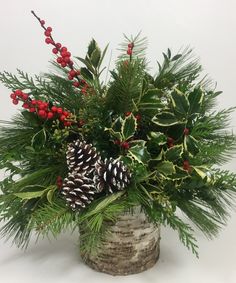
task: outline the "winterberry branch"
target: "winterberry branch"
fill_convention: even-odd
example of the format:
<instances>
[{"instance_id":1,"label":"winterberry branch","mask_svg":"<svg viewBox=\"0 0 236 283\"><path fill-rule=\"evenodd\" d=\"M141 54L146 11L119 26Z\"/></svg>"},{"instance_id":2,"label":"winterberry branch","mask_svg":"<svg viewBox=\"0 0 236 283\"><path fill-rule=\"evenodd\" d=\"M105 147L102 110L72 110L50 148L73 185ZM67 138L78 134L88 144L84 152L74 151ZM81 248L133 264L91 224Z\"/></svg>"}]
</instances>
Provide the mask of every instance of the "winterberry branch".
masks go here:
<instances>
[{"instance_id":1,"label":"winterberry branch","mask_svg":"<svg viewBox=\"0 0 236 283\"><path fill-rule=\"evenodd\" d=\"M30 11L33 15L39 22L41 26L44 30L44 34L46 37L45 42L54 46L52 50L53 54L57 55L57 63L61 65L64 68L69 67L70 71L68 73L68 79L72 81L73 81L73 85L76 87L82 87L83 93L84 93L85 88L87 90L88 85L87 84L80 76L80 72L79 70L75 70L73 66L74 62L71 59L71 54L67 49L66 47L62 47L61 43L56 43L51 33L53 28L49 27L45 28L45 21L38 17L34 11ZM58 53L59 54L61 55L59 57ZM72 80L76 79L75 80L75 81ZM83 86L80 85L82 84Z\"/></svg>"}]
</instances>

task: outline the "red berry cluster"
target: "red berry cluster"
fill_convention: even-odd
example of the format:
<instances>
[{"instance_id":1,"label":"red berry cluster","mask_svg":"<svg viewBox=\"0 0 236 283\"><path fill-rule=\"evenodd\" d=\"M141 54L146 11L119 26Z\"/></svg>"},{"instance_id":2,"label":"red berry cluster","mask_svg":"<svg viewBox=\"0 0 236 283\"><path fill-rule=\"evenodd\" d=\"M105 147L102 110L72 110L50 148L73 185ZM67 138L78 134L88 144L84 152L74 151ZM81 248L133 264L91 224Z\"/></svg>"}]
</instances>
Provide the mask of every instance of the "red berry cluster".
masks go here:
<instances>
[{"instance_id":1,"label":"red berry cluster","mask_svg":"<svg viewBox=\"0 0 236 283\"><path fill-rule=\"evenodd\" d=\"M168 148L172 148L174 145L174 139L172 137L168 137L167 140L167 144Z\"/></svg>"},{"instance_id":2,"label":"red berry cluster","mask_svg":"<svg viewBox=\"0 0 236 283\"><path fill-rule=\"evenodd\" d=\"M73 86L77 88L80 87L80 83L82 83L82 81L79 76L80 75L80 71L73 68L74 63L71 58L71 54L68 50L64 45L63 47L61 43L56 43L51 35L52 29L51 27L45 27L45 21L40 19L32 10L32 13L37 19L40 23L42 27L44 30L44 35L46 36L45 40L46 44L50 44L54 46L53 50L52 48L52 53L56 55L57 55L57 60L56 58L57 63L61 65L61 67L65 68L69 66L70 70L68 73L68 79L72 81L73 81ZM86 89L82 88L82 93L86 93L87 89L87 83L86 85Z\"/></svg>"},{"instance_id":3,"label":"red berry cluster","mask_svg":"<svg viewBox=\"0 0 236 283\"><path fill-rule=\"evenodd\" d=\"M128 150L130 147L129 142L127 141L121 142L121 141L117 139L117 140L114 141L114 144L118 145L124 149Z\"/></svg>"},{"instance_id":4,"label":"red berry cluster","mask_svg":"<svg viewBox=\"0 0 236 283\"><path fill-rule=\"evenodd\" d=\"M25 108L27 106L27 102L29 97L28 94L24 93L20 90L18 90L14 91L14 92L10 94L10 98L12 99L12 103L15 105L17 105L21 99L22 102L23 100L24 102L23 107Z\"/></svg>"},{"instance_id":5,"label":"red berry cluster","mask_svg":"<svg viewBox=\"0 0 236 283\"><path fill-rule=\"evenodd\" d=\"M127 54L130 56L131 56L133 52L134 44L133 42L132 42L128 44Z\"/></svg>"},{"instance_id":6,"label":"red berry cluster","mask_svg":"<svg viewBox=\"0 0 236 283\"><path fill-rule=\"evenodd\" d=\"M183 169L189 172L191 171L191 167L189 161L188 160L184 160L183 163Z\"/></svg>"},{"instance_id":7,"label":"red berry cluster","mask_svg":"<svg viewBox=\"0 0 236 283\"><path fill-rule=\"evenodd\" d=\"M49 106L49 102L45 102L41 100L32 100L29 96L29 95L25 93L18 89L18 90L14 91L10 96L14 105L18 104L20 100L21 101L23 102L22 107L30 112L35 113L40 117L43 119L51 119L55 118L61 120L59 121L63 122L64 126L71 126L72 122L67 120L71 114L70 112L64 110L60 107L54 106L55 105Z\"/></svg>"}]
</instances>

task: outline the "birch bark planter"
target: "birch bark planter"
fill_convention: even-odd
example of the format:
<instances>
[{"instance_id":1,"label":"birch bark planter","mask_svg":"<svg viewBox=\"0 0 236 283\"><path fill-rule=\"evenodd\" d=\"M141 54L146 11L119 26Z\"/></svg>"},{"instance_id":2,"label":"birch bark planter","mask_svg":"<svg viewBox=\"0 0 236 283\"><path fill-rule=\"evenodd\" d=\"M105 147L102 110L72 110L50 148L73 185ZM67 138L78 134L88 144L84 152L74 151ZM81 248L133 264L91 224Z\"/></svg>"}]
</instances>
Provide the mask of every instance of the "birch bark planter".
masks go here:
<instances>
[{"instance_id":1,"label":"birch bark planter","mask_svg":"<svg viewBox=\"0 0 236 283\"><path fill-rule=\"evenodd\" d=\"M127 275L142 272L154 266L159 257L160 247L159 243L160 241L160 227L149 222L144 212L142 212L140 208L136 208L133 212L125 212L120 215L117 222L108 224L108 235L104 240L100 249L94 254L87 254L86 258L82 253L81 256L84 262L93 269L95 270L113 275Z\"/></svg>"}]
</instances>

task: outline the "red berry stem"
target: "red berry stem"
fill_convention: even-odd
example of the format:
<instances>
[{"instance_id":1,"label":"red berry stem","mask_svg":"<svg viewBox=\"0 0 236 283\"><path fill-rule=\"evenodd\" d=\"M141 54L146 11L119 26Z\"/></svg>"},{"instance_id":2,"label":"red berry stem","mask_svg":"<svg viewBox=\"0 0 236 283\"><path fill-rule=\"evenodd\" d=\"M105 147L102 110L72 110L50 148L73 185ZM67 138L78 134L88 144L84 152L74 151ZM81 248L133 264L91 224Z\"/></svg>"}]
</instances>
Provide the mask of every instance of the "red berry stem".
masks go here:
<instances>
[{"instance_id":1,"label":"red berry stem","mask_svg":"<svg viewBox=\"0 0 236 283\"><path fill-rule=\"evenodd\" d=\"M130 56L130 62L132 59L132 55L133 53L134 43L132 42L128 44L127 54Z\"/></svg>"},{"instance_id":2,"label":"red berry stem","mask_svg":"<svg viewBox=\"0 0 236 283\"><path fill-rule=\"evenodd\" d=\"M40 19L33 10L31 12L33 15L39 22L41 26L44 30L45 31L44 33L46 37L45 42L54 46L52 50L53 54L57 55L57 63L61 65L64 68L69 67L70 71L68 71L68 79L72 81L73 81L73 86L77 88L81 88L82 90L82 94L86 94L87 92L88 84L81 78L79 70L75 70L74 66L73 68L74 63L71 59L71 54L64 45L63 48L61 44L62 43L56 43L51 34L53 28L49 27L45 28L45 21Z\"/></svg>"}]
</instances>

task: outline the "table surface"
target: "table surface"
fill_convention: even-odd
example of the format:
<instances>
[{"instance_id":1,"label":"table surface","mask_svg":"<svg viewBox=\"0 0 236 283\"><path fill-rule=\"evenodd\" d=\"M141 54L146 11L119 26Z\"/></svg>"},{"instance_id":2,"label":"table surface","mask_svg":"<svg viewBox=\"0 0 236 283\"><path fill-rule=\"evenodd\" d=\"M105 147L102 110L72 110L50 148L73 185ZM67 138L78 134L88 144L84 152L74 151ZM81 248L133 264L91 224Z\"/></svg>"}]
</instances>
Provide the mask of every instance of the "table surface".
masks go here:
<instances>
[{"instance_id":1,"label":"table surface","mask_svg":"<svg viewBox=\"0 0 236 283\"><path fill-rule=\"evenodd\" d=\"M161 251L161 255L157 264L151 269L145 272L135 275L131 275L123 277L118 276L116 277L94 271L85 265L80 259L77 244L76 246L78 235L63 234L56 240L48 241L48 239L40 240L36 246L33 242L25 252L1 240L0 243L0 281L6 283L43 283L63 283L68 282L73 283L84 282L88 281L90 283L124 282L147 283L145 282L186 283L204 282L211 283L236 283L236 247L235 243L236 233L236 214L233 215L226 228L220 233L219 237L212 241L208 241L199 232L197 235L199 245L200 259L195 258L187 249L180 244L176 233L170 229L162 228Z\"/></svg>"}]
</instances>

